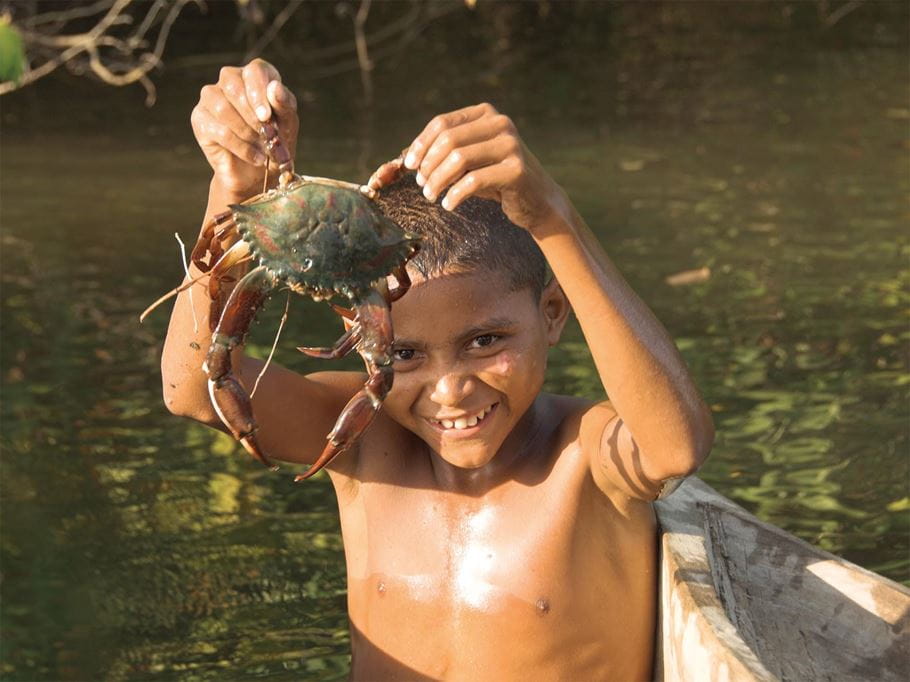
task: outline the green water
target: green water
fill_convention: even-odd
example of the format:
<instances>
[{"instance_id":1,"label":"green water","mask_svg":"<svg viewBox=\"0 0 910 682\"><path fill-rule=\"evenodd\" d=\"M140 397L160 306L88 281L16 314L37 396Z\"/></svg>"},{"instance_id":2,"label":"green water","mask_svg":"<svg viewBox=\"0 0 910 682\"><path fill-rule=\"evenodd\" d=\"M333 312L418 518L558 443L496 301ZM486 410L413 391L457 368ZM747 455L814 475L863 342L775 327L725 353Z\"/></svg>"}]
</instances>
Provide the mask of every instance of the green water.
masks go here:
<instances>
[{"instance_id":1,"label":"green water","mask_svg":"<svg viewBox=\"0 0 910 682\"><path fill-rule=\"evenodd\" d=\"M395 67L377 68L377 107L367 115L357 105L359 79L307 81L300 152L306 172L356 180L401 148L433 113L485 97L513 116L530 146L567 190L624 273L674 335L714 413L719 438L702 478L747 508L804 539L899 581L910 581L908 431L910 267L907 225L910 188L907 49L886 25L873 40L803 41L777 24L715 32L710 45L682 21L671 54L655 54L620 25L609 45L582 39L575 48L525 56L518 66L496 68L495 54L426 62L434 47L432 31ZM160 104L150 111L135 105L142 95L83 84L53 83L4 99L2 138L2 253L2 625L0 675L9 680L334 679L346 675L348 648L343 561L333 496L326 478L301 486L259 467L226 436L167 415L161 401L158 360L168 312L163 309L139 327L136 314L181 277L174 230L192 242L205 201L207 175L189 132L188 115L205 74L173 73L161 82ZM338 322L323 307L296 303L276 360L303 372L325 366L293 351L295 345L322 345L338 336ZM576 325L552 354L548 390L597 397L603 395ZM280 311L268 310L253 333L252 351L265 353ZM668 274L710 267L707 281L674 288L663 281ZM401 83L401 63L411 69L412 81Z\"/></svg>"}]
</instances>

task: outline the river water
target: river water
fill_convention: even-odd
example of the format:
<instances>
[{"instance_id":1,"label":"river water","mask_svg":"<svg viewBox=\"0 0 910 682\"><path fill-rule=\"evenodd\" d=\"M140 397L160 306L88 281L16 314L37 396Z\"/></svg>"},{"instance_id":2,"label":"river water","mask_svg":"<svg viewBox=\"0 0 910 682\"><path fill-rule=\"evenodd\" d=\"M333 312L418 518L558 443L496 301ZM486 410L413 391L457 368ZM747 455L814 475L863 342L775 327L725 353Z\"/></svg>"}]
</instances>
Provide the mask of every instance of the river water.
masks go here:
<instances>
[{"instance_id":1,"label":"river water","mask_svg":"<svg viewBox=\"0 0 910 682\"><path fill-rule=\"evenodd\" d=\"M609 46L592 42L530 57L511 68L482 55L452 56L434 66L420 56L433 51L432 31L396 64L376 67L376 106L361 108L358 75L302 82L301 171L356 180L404 146L433 113L487 98L513 117L530 147L566 189L625 275L672 333L714 413L719 438L702 475L706 481L765 520L895 580L910 582L908 470L908 194L910 190L907 50L894 25L871 23L871 39L805 40L779 21L715 32L711 44L684 22L664 57L620 27ZM9 680L337 679L348 671L343 558L333 496L327 478L295 487L286 471L273 475L251 461L227 436L168 415L161 402L158 363L168 310L138 325L137 313L182 276L174 232L193 242L205 200L207 168L193 145L187 118L197 90L211 74L177 70L161 80L157 107L145 110L140 95L71 80L44 84L4 99L2 138L2 543L2 677ZM293 351L295 345L322 345L338 336L338 322L323 306L295 301L276 360L303 373L323 366ZM573 322L552 358L547 390L597 397L603 394L579 330ZM252 335L251 353L266 354L280 311L267 310ZM684 286L667 284L668 275L698 268L706 277Z\"/></svg>"}]
</instances>

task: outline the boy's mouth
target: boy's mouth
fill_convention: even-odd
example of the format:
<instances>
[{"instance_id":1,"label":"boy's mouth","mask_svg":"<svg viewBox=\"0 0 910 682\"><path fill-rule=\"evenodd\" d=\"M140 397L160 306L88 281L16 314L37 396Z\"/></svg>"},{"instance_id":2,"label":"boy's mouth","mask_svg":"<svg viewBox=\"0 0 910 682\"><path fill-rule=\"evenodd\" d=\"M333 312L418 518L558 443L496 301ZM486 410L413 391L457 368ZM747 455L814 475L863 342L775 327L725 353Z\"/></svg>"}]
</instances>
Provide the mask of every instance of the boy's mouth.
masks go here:
<instances>
[{"instance_id":1,"label":"boy's mouth","mask_svg":"<svg viewBox=\"0 0 910 682\"><path fill-rule=\"evenodd\" d=\"M441 431L454 433L466 431L471 431L479 427L489 416L499 403L494 403L486 407L473 413L469 413L454 419L441 419L427 418L428 422Z\"/></svg>"}]
</instances>

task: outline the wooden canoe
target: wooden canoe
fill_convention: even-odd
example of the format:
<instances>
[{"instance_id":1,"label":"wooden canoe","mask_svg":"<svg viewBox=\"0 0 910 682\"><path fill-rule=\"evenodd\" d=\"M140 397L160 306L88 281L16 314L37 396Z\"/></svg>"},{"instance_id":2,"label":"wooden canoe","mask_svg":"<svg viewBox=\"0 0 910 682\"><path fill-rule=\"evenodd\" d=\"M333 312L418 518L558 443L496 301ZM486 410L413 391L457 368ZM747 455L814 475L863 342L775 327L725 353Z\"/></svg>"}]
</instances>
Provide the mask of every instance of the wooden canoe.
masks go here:
<instances>
[{"instance_id":1,"label":"wooden canoe","mask_svg":"<svg viewBox=\"0 0 910 682\"><path fill-rule=\"evenodd\" d=\"M656 680L691 682L714 680L838 680L910 680L910 590L896 583L817 548L753 516L694 477L656 507L661 528L660 625Z\"/></svg>"}]
</instances>

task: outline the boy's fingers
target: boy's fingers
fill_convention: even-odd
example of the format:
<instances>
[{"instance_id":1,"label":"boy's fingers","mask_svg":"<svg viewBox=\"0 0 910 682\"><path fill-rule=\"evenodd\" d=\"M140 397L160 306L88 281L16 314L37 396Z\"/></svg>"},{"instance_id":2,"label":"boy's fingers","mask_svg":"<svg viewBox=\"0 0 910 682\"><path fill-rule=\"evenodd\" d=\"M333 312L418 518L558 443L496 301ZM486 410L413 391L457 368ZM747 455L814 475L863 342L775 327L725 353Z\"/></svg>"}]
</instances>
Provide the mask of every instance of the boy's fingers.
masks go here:
<instances>
[{"instance_id":1,"label":"boy's fingers","mask_svg":"<svg viewBox=\"0 0 910 682\"><path fill-rule=\"evenodd\" d=\"M258 135L259 122L255 115L248 99L241 70L236 67L222 67L216 87L220 89L223 96L233 107L249 128Z\"/></svg>"},{"instance_id":2,"label":"boy's fingers","mask_svg":"<svg viewBox=\"0 0 910 682\"><path fill-rule=\"evenodd\" d=\"M279 80L273 80L268 83L266 90L267 99L279 117L286 116L290 114L296 114L297 108L297 101L295 95Z\"/></svg>"},{"instance_id":3,"label":"boy's fingers","mask_svg":"<svg viewBox=\"0 0 910 682\"><path fill-rule=\"evenodd\" d=\"M203 107L197 107L194 111L192 117L193 128L205 151L216 150L220 148L249 164L256 166L263 166L267 158L256 143L252 143L239 136L226 124Z\"/></svg>"},{"instance_id":4,"label":"boy's fingers","mask_svg":"<svg viewBox=\"0 0 910 682\"><path fill-rule=\"evenodd\" d=\"M458 148L448 154L425 181L423 187L425 197L431 201L435 201L445 188L455 183L467 173L487 166L494 165L502 161L517 150L517 144L514 138L506 136L497 136L495 138L464 147Z\"/></svg>"},{"instance_id":5,"label":"boy's fingers","mask_svg":"<svg viewBox=\"0 0 910 682\"><path fill-rule=\"evenodd\" d=\"M497 115L485 116L453 128L442 131L436 138L425 155L419 167L417 181L420 185L433 174L435 170L450 154L467 146L494 139L503 133L510 132L512 126L511 121L507 116Z\"/></svg>"},{"instance_id":6,"label":"boy's fingers","mask_svg":"<svg viewBox=\"0 0 910 682\"><path fill-rule=\"evenodd\" d=\"M414 170L419 167L426 153L430 148L435 140L443 131L475 120L485 115L496 114L495 110L490 104L482 103L437 116L430 121L424 129L411 144L405 158L405 167Z\"/></svg>"},{"instance_id":7,"label":"boy's fingers","mask_svg":"<svg viewBox=\"0 0 910 682\"><path fill-rule=\"evenodd\" d=\"M296 138L299 126L299 121L297 111L297 100L293 93L279 81L273 80L268 85L266 89L267 98L277 119L280 133L283 140L291 145Z\"/></svg>"},{"instance_id":8,"label":"boy's fingers","mask_svg":"<svg viewBox=\"0 0 910 682\"><path fill-rule=\"evenodd\" d=\"M200 97L200 107L210 114L215 119L226 125L239 137L252 144L256 144L259 140L258 134L237 111L218 86L207 86L202 89Z\"/></svg>"},{"instance_id":9,"label":"boy's fingers","mask_svg":"<svg viewBox=\"0 0 910 682\"><path fill-rule=\"evenodd\" d=\"M493 166L489 166L471 171L465 175L449 189L442 203L444 209L453 210L466 199L472 196L497 197L500 187L507 183L510 175L508 165L504 163L500 163Z\"/></svg>"},{"instance_id":10,"label":"boy's fingers","mask_svg":"<svg viewBox=\"0 0 910 682\"><path fill-rule=\"evenodd\" d=\"M281 77L277 69L269 63L261 59L255 59L242 68L243 81L248 102L258 122L266 122L272 117L272 108L267 96L267 87L270 81L281 81Z\"/></svg>"}]
</instances>

